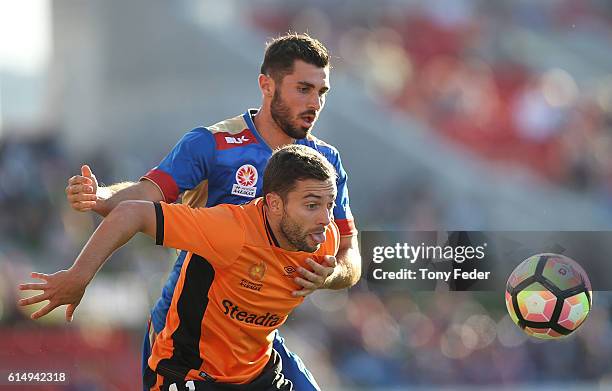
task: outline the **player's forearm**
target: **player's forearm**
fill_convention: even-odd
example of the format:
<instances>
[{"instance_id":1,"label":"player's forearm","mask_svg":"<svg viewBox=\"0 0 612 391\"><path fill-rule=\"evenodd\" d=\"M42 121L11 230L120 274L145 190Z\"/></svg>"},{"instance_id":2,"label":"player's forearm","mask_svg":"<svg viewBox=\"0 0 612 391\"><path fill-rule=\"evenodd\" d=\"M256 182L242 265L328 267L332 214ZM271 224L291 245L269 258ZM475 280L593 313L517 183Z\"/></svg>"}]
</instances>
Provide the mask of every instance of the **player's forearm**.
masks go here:
<instances>
[{"instance_id":1,"label":"player's forearm","mask_svg":"<svg viewBox=\"0 0 612 391\"><path fill-rule=\"evenodd\" d=\"M134 194L134 190L128 189L132 187L137 183L133 182L121 182L110 186L98 187L96 194L97 198L96 205L92 210L103 217L105 217L121 202L125 200L135 199L131 197L138 195Z\"/></svg>"},{"instance_id":2,"label":"player's forearm","mask_svg":"<svg viewBox=\"0 0 612 391\"><path fill-rule=\"evenodd\" d=\"M144 181L142 182L122 182L106 187L99 188L97 192L97 200L96 205L93 210L100 215L105 217L123 201L134 200L159 201L163 199L163 197L153 185Z\"/></svg>"},{"instance_id":3,"label":"player's forearm","mask_svg":"<svg viewBox=\"0 0 612 391\"><path fill-rule=\"evenodd\" d=\"M138 232L146 232L146 221L152 218L146 214L152 214L154 217L154 211L152 203L148 202L143 202L133 201L120 203L106 218L95 231L77 258L70 270L79 281L88 284L107 259L118 249L126 243ZM150 234L150 230L146 233Z\"/></svg>"},{"instance_id":4,"label":"player's forearm","mask_svg":"<svg viewBox=\"0 0 612 391\"><path fill-rule=\"evenodd\" d=\"M334 273L327 278L322 288L335 290L348 288L354 285L359 281L361 274L361 258L357 241L357 236L349 239L350 241L348 245L340 248L336 256L337 264L335 268Z\"/></svg>"}]
</instances>

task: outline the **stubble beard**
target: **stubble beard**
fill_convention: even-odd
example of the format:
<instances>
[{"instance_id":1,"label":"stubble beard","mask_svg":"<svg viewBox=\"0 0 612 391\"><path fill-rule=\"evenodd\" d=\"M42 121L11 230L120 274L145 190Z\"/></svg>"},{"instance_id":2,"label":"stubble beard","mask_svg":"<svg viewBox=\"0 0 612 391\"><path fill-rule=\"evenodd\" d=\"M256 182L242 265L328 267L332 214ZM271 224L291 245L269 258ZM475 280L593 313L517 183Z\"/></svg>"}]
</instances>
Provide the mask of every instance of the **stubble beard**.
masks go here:
<instances>
[{"instance_id":1,"label":"stubble beard","mask_svg":"<svg viewBox=\"0 0 612 391\"><path fill-rule=\"evenodd\" d=\"M313 253L317 251L320 245L310 246L307 242L307 235L302 231L297 223L284 211L280 223L280 230L290 244L298 250L306 252Z\"/></svg>"},{"instance_id":2,"label":"stubble beard","mask_svg":"<svg viewBox=\"0 0 612 391\"><path fill-rule=\"evenodd\" d=\"M271 114L272 118L285 134L294 139L304 139L310 132L311 128L297 127L291 123L291 111L288 105L283 100L278 90L275 90L271 105Z\"/></svg>"}]
</instances>

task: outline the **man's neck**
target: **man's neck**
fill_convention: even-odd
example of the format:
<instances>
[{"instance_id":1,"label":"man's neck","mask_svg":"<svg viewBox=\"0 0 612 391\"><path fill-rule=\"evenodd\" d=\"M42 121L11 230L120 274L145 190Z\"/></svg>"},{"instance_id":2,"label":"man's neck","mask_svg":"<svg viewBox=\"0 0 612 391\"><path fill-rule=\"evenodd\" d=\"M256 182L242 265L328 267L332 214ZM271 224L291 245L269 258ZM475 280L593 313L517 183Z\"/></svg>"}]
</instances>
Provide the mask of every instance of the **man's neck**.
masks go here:
<instances>
[{"instance_id":1,"label":"man's neck","mask_svg":"<svg viewBox=\"0 0 612 391\"><path fill-rule=\"evenodd\" d=\"M253 119L254 123L257 130L260 135L268 145L273 149L286 145L292 144L295 140L287 135L278 125L274 120L271 115L269 108L261 107Z\"/></svg>"}]
</instances>

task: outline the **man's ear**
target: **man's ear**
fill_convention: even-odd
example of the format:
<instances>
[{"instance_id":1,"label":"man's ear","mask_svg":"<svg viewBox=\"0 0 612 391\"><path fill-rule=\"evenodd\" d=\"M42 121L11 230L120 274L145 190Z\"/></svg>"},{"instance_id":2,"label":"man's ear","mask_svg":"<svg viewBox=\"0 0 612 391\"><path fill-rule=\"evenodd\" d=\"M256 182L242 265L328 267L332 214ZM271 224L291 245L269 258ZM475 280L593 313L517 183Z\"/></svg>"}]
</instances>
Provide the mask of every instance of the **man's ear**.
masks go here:
<instances>
[{"instance_id":1,"label":"man's ear","mask_svg":"<svg viewBox=\"0 0 612 391\"><path fill-rule=\"evenodd\" d=\"M276 193L272 193L266 194L266 203L268 210L271 215L278 216L283 216L284 205L282 197Z\"/></svg>"},{"instance_id":2,"label":"man's ear","mask_svg":"<svg viewBox=\"0 0 612 391\"><path fill-rule=\"evenodd\" d=\"M274 96L275 86L275 82L273 78L269 76L262 74L260 74L258 78L259 87L262 92L263 96L267 98L271 98Z\"/></svg>"}]
</instances>

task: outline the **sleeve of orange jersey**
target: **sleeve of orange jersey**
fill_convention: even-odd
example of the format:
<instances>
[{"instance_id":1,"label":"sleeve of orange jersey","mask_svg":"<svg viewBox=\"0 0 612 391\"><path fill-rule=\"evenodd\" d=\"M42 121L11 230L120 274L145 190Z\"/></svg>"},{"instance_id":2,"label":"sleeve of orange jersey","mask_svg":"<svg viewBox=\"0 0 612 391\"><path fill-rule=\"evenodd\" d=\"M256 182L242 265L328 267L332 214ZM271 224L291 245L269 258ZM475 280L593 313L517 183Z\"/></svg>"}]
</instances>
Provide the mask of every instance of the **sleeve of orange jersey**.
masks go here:
<instances>
[{"instance_id":1,"label":"sleeve of orange jersey","mask_svg":"<svg viewBox=\"0 0 612 391\"><path fill-rule=\"evenodd\" d=\"M223 268L230 265L237 259L245 240L244 228L237 215L239 208L228 205L220 205L209 208L194 208L181 204L167 204L162 202L155 205L157 223L156 238L156 244L192 252L204 257L214 266Z\"/></svg>"}]
</instances>

